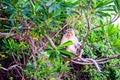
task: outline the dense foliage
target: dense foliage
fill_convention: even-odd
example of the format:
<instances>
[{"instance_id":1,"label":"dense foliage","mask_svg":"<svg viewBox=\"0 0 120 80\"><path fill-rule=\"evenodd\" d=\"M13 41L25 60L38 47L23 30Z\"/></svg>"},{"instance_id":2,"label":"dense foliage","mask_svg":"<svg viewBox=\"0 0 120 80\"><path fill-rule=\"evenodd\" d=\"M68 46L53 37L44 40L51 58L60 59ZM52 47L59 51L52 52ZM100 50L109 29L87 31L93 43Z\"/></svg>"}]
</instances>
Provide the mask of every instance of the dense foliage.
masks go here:
<instances>
[{"instance_id":1,"label":"dense foliage","mask_svg":"<svg viewBox=\"0 0 120 80\"><path fill-rule=\"evenodd\" d=\"M120 25L113 23L119 18L120 12L120 0L0 0L0 80L101 80L99 79L106 80L120 80L120 64L119 60L120 56ZM77 64L72 62L68 59L67 59L62 56L74 57L75 55L65 50L65 47L72 44L71 40L62 45L59 45L62 36L65 30L70 28L75 29L76 36L82 44L83 42L84 50L83 57L86 58L98 59L107 58L108 63L100 64L100 67L103 73L98 73L98 72L94 65L85 65Z\"/></svg>"}]
</instances>

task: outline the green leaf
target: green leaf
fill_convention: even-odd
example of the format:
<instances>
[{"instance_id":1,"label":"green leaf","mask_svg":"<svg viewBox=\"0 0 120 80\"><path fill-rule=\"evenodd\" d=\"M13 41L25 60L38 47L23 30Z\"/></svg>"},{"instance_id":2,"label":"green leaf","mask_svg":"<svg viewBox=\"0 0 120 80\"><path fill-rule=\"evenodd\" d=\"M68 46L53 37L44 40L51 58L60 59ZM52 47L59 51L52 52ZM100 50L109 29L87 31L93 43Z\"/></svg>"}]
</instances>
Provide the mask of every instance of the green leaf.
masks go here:
<instances>
[{"instance_id":1,"label":"green leaf","mask_svg":"<svg viewBox=\"0 0 120 80\"><path fill-rule=\"evenodd\" d=\"M102 11L97 11L96 13L101 15L102 16L112 16L108 13L106 13Z\"/></svg>"},{"instance_id":2,"label":"green leaf","mask_svg":"<svg viewBox=\"0 0 120 80\"><path fill-rule=\"evenodd\" d=\"M58 60L60 60L60 56L61 58L59 50L56 50L56 56Z\"/></svg>"},{"instance_id":3,"label":"green leaf","mask_svg":"<svg viewBox=\"0 0 120 80\"><path fill-rule=\"evenodd\" d=\"M109 1L103 1L102 3L102 1L98 3L97 7L95 8L100 8L106 6L111 3L113 2L111 0Z\"/></svg>"},{"instance_id":4,"label":"green leaf","mask_svg":"<svg viewBox=\"0 0 120 80\"><path fill-rule=\"evenodd\" d=\"M120 1L118 0L113 0L118 12L120 12Z\"/></svg>"},{"instance_id":5,"label":"green leaf","mask_svg":"<svg viewBox=\"0 0 120 80\"><path fill-rule=\"evenodd\" d=\"M53 50L54 49L52 45L49 43L48 42L48 47Z\"/></svg>"},{"instance_id":6,"label":"green leaf","mask_svg":"<svg viewBox=\"0 0 120 80\"><path fill-rule=\"evenodd\" d=\"M58 51L62 53L60 54L64 54L64 55L72 57L76 55L75 54L71 52L69 52L65 50L60 50Z\"/></svg>"},{"instance_id":7,"label":"green leaf","mask_svg":"<svg viewBox=\"0 0 120 80\"><path fill-rule=\"evenodd\" d=\"M10 18L11 25L14 26L15 26L15 24L14 19L12 19Z\"/></svg>"},{"instance_id":8,"label":"green leaf","mask_svg":"<svg viewBox=\"0 0 120 80\"><path fill-rule=\"evenodd\" d=\"M116 27L114 27L114 25L109 25L108 28L108 35L110 36L115 34L120 30Z\"/></svg>"},{"instance_id":9,"label":"green leaf","mask_svg":"<svg viewBox=\"0 0 120 80\"><path fill-rule=\"evenodd\" d=\"M32 0L30 0L31 6L32 4L33 9L35 9L35 6Z\"/></svg>"},{"instance_id":10,"label":"green leaf","mask_svg":"<svg viewBox=\"0 0 120 80\"><path fill-rule=\"evenodd\" d=\"M57 49L64 48L64 47L72 45L74 43L72 41L68 41L64 43L57 47Z\"/></svg>"},{"instance_id":11,"label":"green leaf","mask_svg":"<svg viewBox=\"0 0 120 80\"><path fill-rule=\"evenodd\" d=\"M55 55L54 54L50 54L49 59L52 63L55 59Z\"/></svg>"},{"instance_id":12,"label":"green leaf","mask_svg":"<svg viewBox=\"0 0 120 80\"><path fill-rule=\"evenodd\" d=\"M119 52L120 52L120 40L119 39L115 41L112 46L113 48L114 49Z\"/></svg>"},{"instance_id":13,"label":"green leaf","mask_svg":"<svg viewBox=\"0 0 120 80\"><path fill-rule=\"evenodd\" d=\"M72 8L78 5L81 1L82 0L77 0L74 2L70 2L72 1L65 2L65 5Z\"/></svg>"},{"instance_id":14,"label":"green leaf","mask_svg":"<svg viewBox=\"0 0 120 80\"><path fill-rule=\"evenodd\" d=\"M116 46L120 46L120 40L116 40L113 45Z\"/></svg>"},{"instance_id":15,"label":"green leaf","mask_svg":"<svg viewBox=\"0 0 120 80\"><path fill-rule=\"evenodd\" d=\"M48 54L52 54L54 51L55 50L46 50Z\"/></svg>"}]
</instances>

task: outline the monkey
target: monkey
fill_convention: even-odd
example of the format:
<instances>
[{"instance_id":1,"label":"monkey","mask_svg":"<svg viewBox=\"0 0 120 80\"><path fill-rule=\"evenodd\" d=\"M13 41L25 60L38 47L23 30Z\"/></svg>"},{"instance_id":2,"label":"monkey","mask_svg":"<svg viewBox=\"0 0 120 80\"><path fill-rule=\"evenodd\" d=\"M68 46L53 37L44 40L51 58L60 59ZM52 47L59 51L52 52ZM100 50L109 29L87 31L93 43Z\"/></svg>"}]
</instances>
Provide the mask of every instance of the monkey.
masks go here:
<instances>
[{"instance_id":1,"label":"monkey","mask_svg":"<svg viewBox=\"0 0 120 80\"><path fill-rule=\"evenodd\" d=\"M72 29L67 29L65 34L63 36L61 40L61 43L59 44L62 44L68 41L72 41L74 43L71 45L66 47L66 51L71 52L77 55L78 48L79 50L81 46L81 44L78 39L75 35L75 31ZM93 63L96 67L99 73L100 72L101 72L100 68L97 62L93 59L87 58L88 59L84 59L82 58L83 48L81 52L79 55L79 59L76 60L80 60L80 59L85 62L93 62Z\"/></svg>"},{"instance_id":2,"label":"monkey","mask_svg":"<svg viewBox=\"0 0 120 80\"><path fill-rule=\"evenodd\" d=\"M72 41L73 44L69 46L66 47L66 51L71 52L77 55L77 49L80 48L81 44L78 39L75 35L75 31L72 29L67 29L65 34L64 34L62 38L61 43L62 44L68 41ZM79 57L81 57L81 55L80 53ZM81 54L83 52L83 51L82 49Z\"/></svg>"}]
</instances>

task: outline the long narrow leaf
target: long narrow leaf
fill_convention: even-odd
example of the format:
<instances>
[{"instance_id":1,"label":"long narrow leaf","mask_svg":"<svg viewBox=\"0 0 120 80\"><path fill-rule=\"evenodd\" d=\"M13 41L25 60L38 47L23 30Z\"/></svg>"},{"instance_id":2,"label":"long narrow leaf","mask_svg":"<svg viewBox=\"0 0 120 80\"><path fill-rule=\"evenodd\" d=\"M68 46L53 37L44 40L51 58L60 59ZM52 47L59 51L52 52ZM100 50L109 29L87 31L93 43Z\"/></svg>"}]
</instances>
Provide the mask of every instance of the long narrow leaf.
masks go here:
<instances>
[{"instance_id":1,"label":"long narrow leaf","mask_svg":"<svg viewBox=\"0 0 120 80\"><path fill-rule=\"evenodd\" d=\"M72 57L76 55L72 53L65 50L60 50L58 51L62 53L61 54Z\"/></svg>"},{"instance_id":2,"label":"long narrow leaf","mask_svg":"<svg viewBox=\"0 0 120 80\"><path fill-rule=\"evenodd\" d=\"M73 42L72 41L68 41L64 43L57 47L58 49L63 48L67 46L69 46L73 44Z\"/></svg>"}]
</instances>

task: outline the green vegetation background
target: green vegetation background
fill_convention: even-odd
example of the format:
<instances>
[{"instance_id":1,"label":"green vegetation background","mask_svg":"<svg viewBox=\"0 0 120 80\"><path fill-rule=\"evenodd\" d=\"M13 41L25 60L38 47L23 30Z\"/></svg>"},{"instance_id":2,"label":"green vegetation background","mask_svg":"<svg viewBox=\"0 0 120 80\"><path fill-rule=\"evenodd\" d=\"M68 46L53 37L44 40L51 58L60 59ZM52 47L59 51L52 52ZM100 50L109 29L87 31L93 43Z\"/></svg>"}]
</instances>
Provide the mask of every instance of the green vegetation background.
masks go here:
<instances>
[{"instance_id":1,"label":"green vegetation background","mask_svg":"<svg viewBox=\"0 0 120 80\"><path fill-rule=\"evenodd\" d=\"M118 57L108 62L109 63L101 64L100 67L103 73L98 73L98 72L94 65L83 65L72 63L69 60L65 61L62 55L72 56L72 54L65 51L64 47L70 45L71 41L62 46L59 45L62 36L65 30L71 28L75 29L76 35L80 42L84 41L86 34L88 30L88 23L90 23L91 30L87 40L84 46L84 50L83 57L95 59L108 58L116 55L120 55L120 25L113 23L119 18L120 12L120 1L118 0L62 0L0 0L0 67L0 80L120 80L120 57ZM48 41L49 37L55 44L56 48Z\"/></svg>"}]
</instances>

